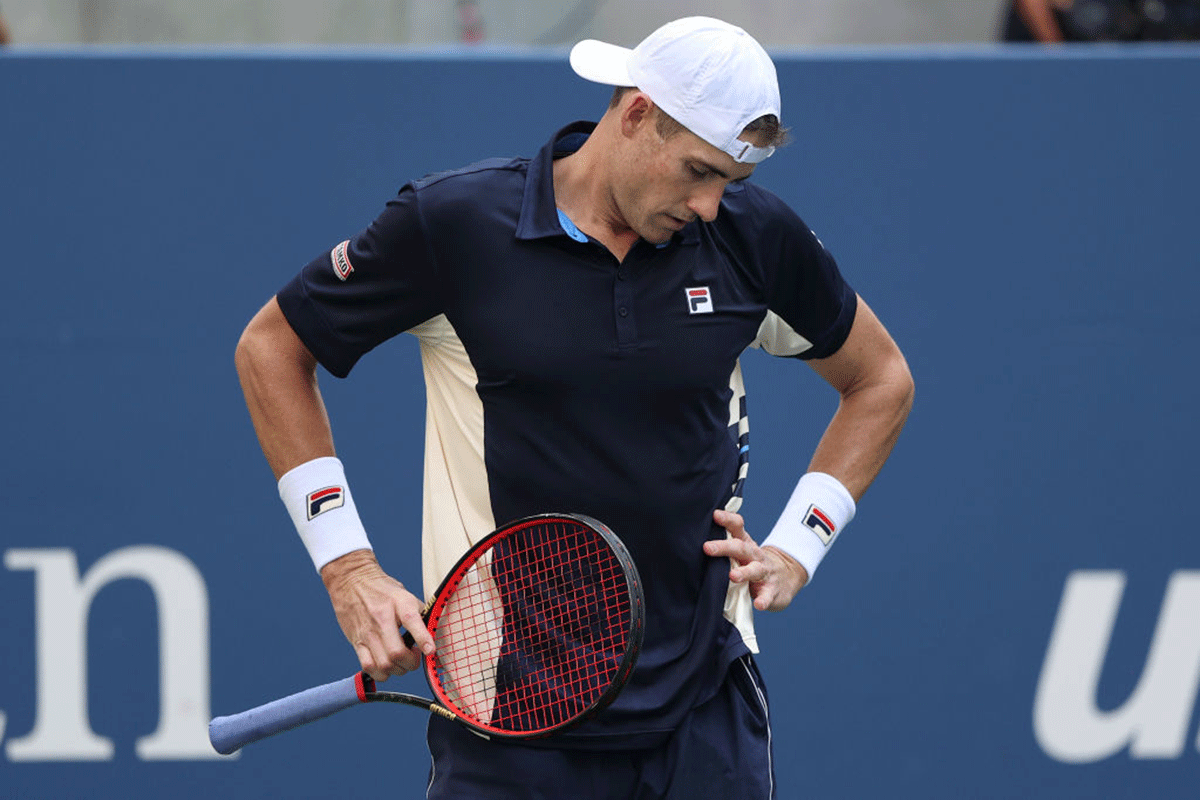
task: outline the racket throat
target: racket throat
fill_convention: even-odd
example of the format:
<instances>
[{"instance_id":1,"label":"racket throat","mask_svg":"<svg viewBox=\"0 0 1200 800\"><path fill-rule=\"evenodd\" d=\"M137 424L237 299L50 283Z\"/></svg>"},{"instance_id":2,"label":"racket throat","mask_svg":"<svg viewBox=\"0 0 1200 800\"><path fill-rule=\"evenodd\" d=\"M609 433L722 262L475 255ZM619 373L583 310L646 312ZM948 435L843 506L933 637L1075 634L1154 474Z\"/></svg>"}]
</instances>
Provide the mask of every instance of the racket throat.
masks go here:
<instances>
[{"instance_id":1,"label":"racket throat","mask_svg":"<svg viewBox=\"0 0 1200 800\"><path fill-rule=\"evenodd\" d=\"M436 703L429 703L429 711L449 720L457 720L456 715L448 709Z\"/></svg>"},{"instance_id":2,"label":"racket throat","mask_svg":"<svg viewBox=\"0 0 1200 800\"><path fill-rule=\"evenodd\" d=\"M492 737L469 724L465 724L463 720L459 719L457 715L443 706L435 702L431 702L428 706L429 711L437 715L462 725L462 727L479 737L490 742Z\"/></svg>"}]
</instances>

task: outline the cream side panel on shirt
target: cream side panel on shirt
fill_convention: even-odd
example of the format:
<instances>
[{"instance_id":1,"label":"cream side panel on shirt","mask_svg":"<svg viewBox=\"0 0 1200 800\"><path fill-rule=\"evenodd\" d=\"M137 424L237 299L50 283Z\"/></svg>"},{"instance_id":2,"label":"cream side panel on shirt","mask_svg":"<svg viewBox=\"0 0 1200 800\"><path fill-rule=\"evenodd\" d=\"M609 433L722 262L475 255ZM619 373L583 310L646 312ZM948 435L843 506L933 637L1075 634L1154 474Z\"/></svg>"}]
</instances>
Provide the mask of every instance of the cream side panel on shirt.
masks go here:
<instances>
[{"instance_id":1,"label":"cream side panel on shirt","mask_svg":"<svg viewBox=\"0 0 1200 800\"><path fill-rule=\"evenodd\" d=\"M759 348L775 356L795 356L811 348L811 343L800 335L775 313L768 312L751 347ZM724 605L724 617L736 627L748 648L754 653L759 652L753 619L753 603L747 584L730 583ZM741 418L739 404L741 397L745 395L744 381L739 360L730 378L731 396L729 426L739 425L739 435L748 432L748 419ZM727 511L738 512L743 498L734 496L726 506ZM744 480L747 463L738 476Z\"/></svg>"},{"instance_id":2,"label":"cream side panel on shirt","mask_svg":"<svg viewBox=\"0 0 1200 800\"><path fill-rule=\"evenodd\" d=\"M729 583L722 614L738 631L743 641L752 653L759 653L753 618L753 606L747 583ZM740 401L745 393L743 378L739 359L730 378L730 386L732 393L729 408L729 426L738 426L738 436L748 432L748 419L742 417L740 410ZM725 510L736 513L740 510L743 498L739 495L734 495L725 506ZM749 464L744 464L739 473L739 478L746 478L745 471Z\"/></svg>"},{"instance_id":3,"label":"cream side panel on shirt","mask_svg":"<svg viewBox=\"0 0 1200 800\"><path fill-rule=\"evenodd\" d=\"M781 318L773 312L768 311L761 325L756 338L749 346L759 348L772 355L779 356L795 356L808 350L812 347L811 343L792 328Z\"/></svg>"},{"instance_id":4,"label":"cream side panel on shirt","mask_svg":"<svg viewBox=\"0 0 1200 800\"><path fill-rule=\"evenodd\" d=\"M483 404L476 391L477 376L462 342L445 316L439 315L409 330L419 341L427 396L422 521L422 573L425 597L430 598L444 577L471 545L496 528L490 504L490 494L484 460Z\"/></svg>"}]
</instances>

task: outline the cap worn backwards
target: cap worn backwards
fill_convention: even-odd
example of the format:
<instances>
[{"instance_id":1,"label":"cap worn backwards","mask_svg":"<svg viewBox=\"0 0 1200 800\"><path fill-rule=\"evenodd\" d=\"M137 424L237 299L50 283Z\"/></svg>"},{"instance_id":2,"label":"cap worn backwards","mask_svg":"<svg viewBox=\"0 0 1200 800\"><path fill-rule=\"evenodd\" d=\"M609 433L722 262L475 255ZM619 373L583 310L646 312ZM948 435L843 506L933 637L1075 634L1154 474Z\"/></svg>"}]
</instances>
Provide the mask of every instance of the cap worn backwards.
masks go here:
<instances>
[{"instance_id":1,"label":"cap worn backwards","mask_svg":"<svg viewBox=\"0 0 1200 800\"><path fill-rule=\"evenodd\" d=\"M778 82L774 64L760 44L741 28L709 17L688 17L665 24L632 49L593 40L580 41L571 50L570 63L575 72L585 79L609 85L637 87L667 114L706 141L742 163L760 163L772 154L775 147L757 147L738 138L750 122L769 114L781 117Z\"/></svg>"}]
</instances>

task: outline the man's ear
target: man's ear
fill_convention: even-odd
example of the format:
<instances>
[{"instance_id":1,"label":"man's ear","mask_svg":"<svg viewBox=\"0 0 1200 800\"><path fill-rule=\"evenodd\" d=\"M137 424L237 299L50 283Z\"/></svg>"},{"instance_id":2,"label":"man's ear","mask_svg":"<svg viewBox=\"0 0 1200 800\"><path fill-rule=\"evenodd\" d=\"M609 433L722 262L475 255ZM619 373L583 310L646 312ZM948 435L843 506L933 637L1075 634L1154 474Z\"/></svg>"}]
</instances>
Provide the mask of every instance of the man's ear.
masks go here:
<instances>
[{"instance_id":1,"label":"man's ear","mask_svg":"<svg viewBox=\"0 0 1200 800\"><path fill-rule=\"evenodd\" d=\"M652 112L655 107L652 100L646 95L638 90L630 94L621 108L620 115L621 129L623 134L628 137L635 135L639 129L652 122Z\"/></svg>"}]
</instances>

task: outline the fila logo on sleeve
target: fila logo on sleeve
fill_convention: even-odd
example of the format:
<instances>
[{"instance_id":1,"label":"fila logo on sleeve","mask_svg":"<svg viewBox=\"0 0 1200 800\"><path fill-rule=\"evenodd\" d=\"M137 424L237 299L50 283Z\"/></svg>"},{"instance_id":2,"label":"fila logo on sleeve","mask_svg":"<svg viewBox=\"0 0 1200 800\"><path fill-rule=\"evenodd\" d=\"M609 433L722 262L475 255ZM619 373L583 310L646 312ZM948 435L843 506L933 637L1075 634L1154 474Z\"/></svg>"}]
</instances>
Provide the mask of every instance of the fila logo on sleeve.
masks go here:
<instances>
[{"instance_id":1,"label":"fila logo on sleeve","mask_svg":"<svg viewBox=\"0 0 1200 800\"><path fill-rule=\"evenodd\" d=\"M828 547L836 531L836 527L828 515L815 505L810 505L803 519L803 524L817 534L824 544Z\"/></svg>"},{"instance_id":2,"label":"fila logo on sleeve","mask_svg":"<svg viewBox=\"0 0 1200 800\"><path fill-rule=\"evenodd\" d=\"M690 314L709 313L713 313L713 307L709 287L706 286L702 287L686 288L686 292Z\"/></svg>"},{"instance_id":3,"label":"fila logo on sleeve","mask_svg":"<svg viewBox=\"0 0 1200 800\"><path fill-rule=\"evenodd\" d=\"M335 246L331 252L331 260L334 271L339 280L345 281L354 270L347 253L349 241L347 240Z\"/></svg>"},{"instance_id":4,"label":"fila logo on sleeve","mask_svg":"<svg viewBox=\"0 0 1200 800\"><path fill-rule=\"evenodd\" d=\"M307 517L310 520L327 511L344 506L344 490L339 485L320 489L308 494L306 499Z\"/></svg>"}]
</instances>

